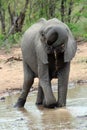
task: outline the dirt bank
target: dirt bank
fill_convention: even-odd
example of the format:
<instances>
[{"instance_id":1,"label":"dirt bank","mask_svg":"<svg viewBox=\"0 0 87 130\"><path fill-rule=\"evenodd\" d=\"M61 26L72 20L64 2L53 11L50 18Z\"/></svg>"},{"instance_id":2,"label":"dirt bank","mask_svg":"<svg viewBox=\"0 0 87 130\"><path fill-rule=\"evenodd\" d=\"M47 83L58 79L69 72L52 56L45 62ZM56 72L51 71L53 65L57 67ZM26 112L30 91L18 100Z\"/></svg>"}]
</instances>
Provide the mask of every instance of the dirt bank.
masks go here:
<instances>
[{"instance_id":1,"label":"dirt bank","mask_svg":"<svg viewBox=\"0 0 87 130\"><path fill-rule=\"evenodd\" d=\"M15 47L11 48L11 49L9 53L6 53L8 52L4 49L1 49L0 52L0 93L6 90L10 89L19 88L17 89L22 88L23 78L23 70L22 63L21 59L22 59L21 51L20 47ZM79 45L78 46L78 47L76 55L72 62L71 67L69 82L74 82L87 81L87 43L83 43ZM35 79L34 87L36 84L37 86L37 83L38 79ZM56 82L56 80L53 80L53 82Z\"/></svg>"}]
</instances>

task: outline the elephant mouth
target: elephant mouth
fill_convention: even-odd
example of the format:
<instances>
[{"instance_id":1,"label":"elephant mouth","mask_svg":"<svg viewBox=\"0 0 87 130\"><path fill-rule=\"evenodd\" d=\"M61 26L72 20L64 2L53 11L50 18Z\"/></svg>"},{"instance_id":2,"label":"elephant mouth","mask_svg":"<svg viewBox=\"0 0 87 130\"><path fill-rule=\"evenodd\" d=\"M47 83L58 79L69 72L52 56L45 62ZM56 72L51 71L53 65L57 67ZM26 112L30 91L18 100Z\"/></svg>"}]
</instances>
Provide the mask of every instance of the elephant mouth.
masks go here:
<instances>
[{"instance_id":1,"label":"elephant mouth","mask_svg":"<svg viewBox=\"0 0 87 130\"><path fill-rule=\"evenodd\" d=\"M50 54L55 52L59 53L63 53L64 51L64 44L63 43L60 45L55 45L57 46L51 45L53 46L47 45L47 53Z\"/></svg>"},{"instance_id":2,"label":"elephant mouth","mask_svg":"<svg viewBox=\"0 0 87 130\"><path fill-rule=\"evenodd\" d=\"M53 50L57 52L57 53L61 53L64 52L64 44L63 43L60 45L53 46Z\"/></svg>"}]
</instances>

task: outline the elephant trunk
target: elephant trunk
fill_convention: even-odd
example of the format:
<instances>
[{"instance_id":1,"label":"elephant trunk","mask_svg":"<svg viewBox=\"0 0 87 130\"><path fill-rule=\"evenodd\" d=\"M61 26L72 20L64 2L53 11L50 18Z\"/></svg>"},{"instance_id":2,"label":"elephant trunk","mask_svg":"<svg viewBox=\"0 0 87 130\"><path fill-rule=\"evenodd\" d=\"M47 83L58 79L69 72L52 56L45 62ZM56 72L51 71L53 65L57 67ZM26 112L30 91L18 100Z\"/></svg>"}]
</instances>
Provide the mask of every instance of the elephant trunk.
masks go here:
<instances>
[{"instance_id":1,"label":"elephant trunk","mask_svg":"<svg viewBox=\"0 0 87 130\"><path fill-rule=\"evenodd\" d=\"M61 45L65 43L68 37L67 30L65 29L61 26L56 26L58 27L55 26L53 27L50 29L49 28L46 35L47 41L48 46L49 45L53 45L55 47Z\"/></svg>"},{"instance_id":2,"label":"elephant trunk","mask_svg":"<svg viewBox=\"0 0 87 130\"><path fill-rule=\"evenodd\" d=\"M46 36L47 42L48 45L52 45L58 38L58 33L53 29L52 29L48 31Z\"/></svg>"}]
</instances>

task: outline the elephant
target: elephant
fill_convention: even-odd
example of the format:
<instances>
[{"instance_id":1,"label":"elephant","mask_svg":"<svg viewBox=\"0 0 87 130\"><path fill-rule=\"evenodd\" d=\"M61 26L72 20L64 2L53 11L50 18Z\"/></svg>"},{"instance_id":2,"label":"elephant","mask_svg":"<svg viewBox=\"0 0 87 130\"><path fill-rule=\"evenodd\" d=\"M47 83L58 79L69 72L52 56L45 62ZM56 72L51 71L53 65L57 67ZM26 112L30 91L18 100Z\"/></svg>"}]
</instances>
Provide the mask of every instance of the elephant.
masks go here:
<instances>
[{"instance_id":1,"label":"elephant","mask_svg":"<svg viewBox=\"0 0 87 130\"><path fill-rule=\"evenodd\" d=\"M68 82L69 78L70 66L71 61L75 55L77 49L77 45L75 40L68 26L57 18L54 18L47 20L44 18L42 18L39 20L26 31L23 36L21 44L21 48L23 57L24 79L23 88L21 94L18 99L15 105L15 107L24 107L28 94L32 85L34 81L34 78L39 77L38 90L36 102L37 105L42 105L45 107L51 108L58 107L62 107L66 106L67 90ZM51 81L53 78L57 78L58 80L58 99L57 101L53 93L51 85Z\"/></svg>"}]
</instances>

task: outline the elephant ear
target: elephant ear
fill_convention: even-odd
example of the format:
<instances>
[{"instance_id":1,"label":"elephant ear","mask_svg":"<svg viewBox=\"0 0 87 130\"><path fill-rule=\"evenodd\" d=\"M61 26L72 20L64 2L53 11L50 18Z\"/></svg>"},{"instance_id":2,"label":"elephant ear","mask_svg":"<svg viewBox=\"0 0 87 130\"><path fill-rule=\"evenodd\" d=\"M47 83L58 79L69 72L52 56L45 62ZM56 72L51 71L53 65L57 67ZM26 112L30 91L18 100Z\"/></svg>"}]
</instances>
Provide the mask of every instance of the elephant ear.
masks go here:
<instances>
[{"instance_id":1,"label":"elephant ear","mask_svg":"<svg viewBox=\"0 0 87 130\"><path fill-rule=\"evenodd\" d=\"M38 59L39 60L44 64L48 64L48 58L45 45L44 46L44 42L43 44L39 39L39 42L36 48L37 55Z\"/></svg>"},{"instance_id":2,"label":"elephant ear","mask_svg":"<svg viewBox=\"0 0 87 130\"><path fill-rule=\"evenodd\" d=\"M77 49L77 45L75 40L70 30L68 29L67 28L68 34L68 38L65 44L64 58L64 62L68 62L72 60L72 59L75 55Z\"/></svg>"}]
</instances>

